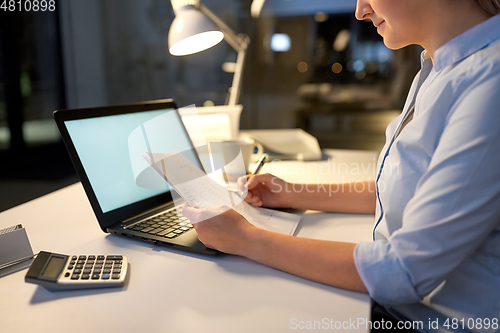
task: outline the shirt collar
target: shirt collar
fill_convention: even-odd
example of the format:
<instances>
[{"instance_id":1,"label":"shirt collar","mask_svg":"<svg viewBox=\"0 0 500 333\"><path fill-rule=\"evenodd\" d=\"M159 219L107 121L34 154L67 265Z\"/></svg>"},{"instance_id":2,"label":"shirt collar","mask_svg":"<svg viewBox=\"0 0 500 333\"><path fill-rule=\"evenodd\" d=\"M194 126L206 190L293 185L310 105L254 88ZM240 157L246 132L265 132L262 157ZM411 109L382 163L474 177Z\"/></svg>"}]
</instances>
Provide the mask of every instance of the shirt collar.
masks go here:
<instances>
[{"instance_id":1,"label":"shirt collar","mask_svg":"<svg viewBox=\"0 0 500 333\"><path fill-rule=\"evenodd\" d=\"M423 67L425 62L430 60L431 59L429 54L427 50L424 49L421 53L421 59L420 57L421 67Z\"/></svg>"},{"instance_id":2,"label":"shirt collar","mask_svg":"<svg viewBox=\"0 0 500 333\"><path fill-rule=\"evenodd\" d=\"M464 59L470 55L487 46L494 41L500 38L500 15L496 15L486 21L481 23L451 40L436 50L434 57L434 68L437 72L450 65ZM423 60L427 55L427 51L422 54Z\"/></svg>"}]
</instances>

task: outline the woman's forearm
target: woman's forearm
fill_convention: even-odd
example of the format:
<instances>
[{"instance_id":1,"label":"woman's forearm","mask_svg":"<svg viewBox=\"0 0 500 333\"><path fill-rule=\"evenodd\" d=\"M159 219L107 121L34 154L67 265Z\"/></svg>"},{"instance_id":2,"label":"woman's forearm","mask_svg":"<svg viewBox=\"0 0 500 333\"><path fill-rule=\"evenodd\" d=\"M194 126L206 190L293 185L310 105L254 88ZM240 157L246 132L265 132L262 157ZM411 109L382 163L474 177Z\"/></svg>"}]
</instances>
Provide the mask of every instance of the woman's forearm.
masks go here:
<instances>
[{"instance_id":1,"label":"woman's forearm","mask_svg":"<svg viewBox=\"0 0 500 333\"><path fill-rule=\"evenodd\" d=\"M250 245L241 254L253 260L286 272L315 281L342 288L362 292L367 292L355 265L354 256L354 251L356 244L308 239L288 236L257 229L251 236Z\"/></svg>"},{"instance_id":2,"label":"woman's forearm","mask_svg":"<svg viewBox=\"0 0 500 333\"><path fill-rule=\"evenodd\" d=\"M375 210L376 199L375 184L374 180L373 181L361 182L338 184L289 184L281 190L288 192L290 207L303 210L316 210L332 212L349 213L360 213L373 214Z\"/></svg>"}]
</instances>

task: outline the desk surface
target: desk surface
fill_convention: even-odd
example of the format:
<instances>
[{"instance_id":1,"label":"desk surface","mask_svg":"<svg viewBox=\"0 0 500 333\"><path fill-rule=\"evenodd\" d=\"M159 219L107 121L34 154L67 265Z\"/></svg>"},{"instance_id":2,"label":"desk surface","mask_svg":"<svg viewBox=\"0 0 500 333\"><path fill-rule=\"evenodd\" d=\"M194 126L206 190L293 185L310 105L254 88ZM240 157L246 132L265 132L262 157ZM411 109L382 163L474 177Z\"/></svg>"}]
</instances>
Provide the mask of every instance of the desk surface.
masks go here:
<instances>
[{"instance_id":1,"label":"desk surface","mask_svg":"<svg viewBox=\"0 0 500 333\"><path fill-rule=\"evenodd\" d=\"M78 183L6 211L0 214L0 228L20 224L26 228L34 253L43 250L67 254L122 254L128 256L130 264L130 276L124 288L53 292L24 282L25 270L0 278L0 323L2 332L102 332L106 330L117 332L277 332L296 331L299 325L305 325L309 322L328 320L328 325L337 325L370 319L370 300L367 295L343 290L307 280L255 263L245 258L227 255L214 258L170 249L102 233L81 185ZM267 164L263 172L282 171L280 176L290 181L343 181L373 179L371 164L375 162L375 153L333 150L325 151L334 158L328 161L301 163L280 162ZM370 240L373 217L369 215L330 214L308 211L304 215L297 232L298 237L357 242ZM353 172L354 164L365 165L364 171ZM352 169L339 170L340 163L346 163ZM304 174L301 168L308 164L312 167ZM368 331L362 324L355 331ZM314 171L313 165L325 168ZM325 173L328 164L330 169Z\"/></svg>"}]
</instances>

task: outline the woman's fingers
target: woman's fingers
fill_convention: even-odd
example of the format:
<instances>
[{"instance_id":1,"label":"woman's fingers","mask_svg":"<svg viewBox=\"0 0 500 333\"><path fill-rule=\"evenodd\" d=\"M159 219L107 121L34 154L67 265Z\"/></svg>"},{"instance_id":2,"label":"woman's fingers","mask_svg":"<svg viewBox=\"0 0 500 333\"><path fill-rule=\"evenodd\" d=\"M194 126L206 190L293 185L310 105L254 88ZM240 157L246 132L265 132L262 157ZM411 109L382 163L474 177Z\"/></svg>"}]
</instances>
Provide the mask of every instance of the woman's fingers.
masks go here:
<instances>
[{"instance_id":1,"label":"woman's fingers","mask_svg":"<svg viewBox=\"0 0 500 333\"><path fill-rule=\"evenodd\" d=\"M199 215L199 210L196 208L188 206L185 202L184 205L182 209L182 214L186 217L192 221L198 220L197 219Z\"/></svg>"},{"instance_id":2,"label":"woman's fingers","mask_svg":"<svg viewBox=\"0 0 500 333\"><path fill-rule=\"evenodd\" d=\"M244 175L246 176L239 177L237 181L237 185L241 193L242 192L245 190L245 186L249 180L247 179L253 175Z\"/></svg>"},{"instance_id":3,"label":"woman's fingers","mask_svg":"<svg viewBox=\"0 0 500 333\"><path fill-rule=\"evenodd\" d=\"M268 173L266 174L252 175L248 175L238 178L238 185L241 192L240 194L244 197L245 201L255 206L263 206L263 195L266 195L267 191L271 191L278 186L280 186L279 183L275 184L273 183L274 175ZM247 190L244 196L242 192ZM284 182L277 178L275 178L279 181Z\"/></svg>"},{"instance_id":4,"label":"woman's fingers","mask_svg":"<svg viewBox=\"0 0 500 333\"><path fill-rule=\"evenodd\" d=\"M182 214L189 219L191 223L195 223L210 219L221 214L230 209L229 207L225 206L216 207L208 209L200 209L197 207L190 207L185 203L182 210Z\"/></svg>"},{"instance_id":5,"label":"woman's fingers","mask_svg":"<svg viewBox=\"0 0 500 333\"><path fill-rule=\"evenodd\" d=\"M257 203L262 201L262 199L260 195L259 196L260 192L255 190L253 191L249 191L244 199L245 201L254 205Z\"/></svg>"},{"instance_id":6,"label":"woman's fingers","mask_svg":"<svg viewBox=\"0 0 500 333\"><path fill-rule=\"evenodd\" d=\"M260 184L265 183L271 182L271 181L275 176L271 174L267 173L268 174L250 175L245 186L250 190L254 188Z\"/></svg>"}]
</instances>

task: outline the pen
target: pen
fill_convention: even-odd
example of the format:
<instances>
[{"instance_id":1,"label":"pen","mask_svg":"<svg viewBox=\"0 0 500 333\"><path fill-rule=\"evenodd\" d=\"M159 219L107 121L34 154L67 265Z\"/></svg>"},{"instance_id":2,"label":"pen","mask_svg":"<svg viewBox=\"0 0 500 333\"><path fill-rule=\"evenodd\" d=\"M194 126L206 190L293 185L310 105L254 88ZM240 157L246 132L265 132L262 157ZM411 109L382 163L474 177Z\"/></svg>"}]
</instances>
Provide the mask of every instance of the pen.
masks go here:
<instances>
[{"instance_id":1,"label":"pen","mask_svg":"<svg viewBox=\"0 0 500 333\"><path fill-rule=\"evenodd\" d=\"M262 168L266 160L267 156L267 154L263 154L261 158L259 159L258 164L253 174L254 175L258 174Z\"/></svg>"}]
</instances>

